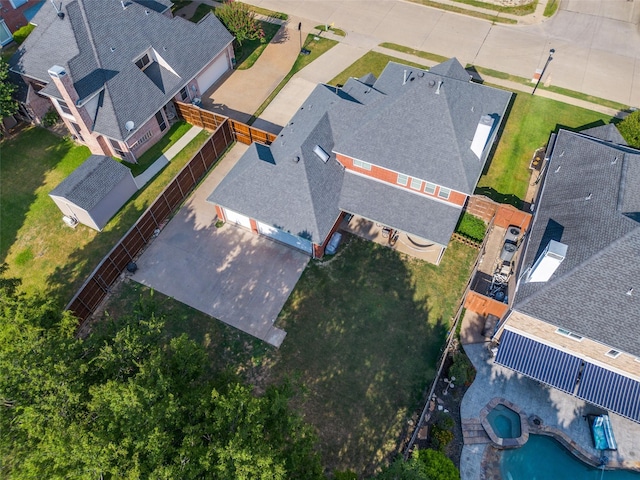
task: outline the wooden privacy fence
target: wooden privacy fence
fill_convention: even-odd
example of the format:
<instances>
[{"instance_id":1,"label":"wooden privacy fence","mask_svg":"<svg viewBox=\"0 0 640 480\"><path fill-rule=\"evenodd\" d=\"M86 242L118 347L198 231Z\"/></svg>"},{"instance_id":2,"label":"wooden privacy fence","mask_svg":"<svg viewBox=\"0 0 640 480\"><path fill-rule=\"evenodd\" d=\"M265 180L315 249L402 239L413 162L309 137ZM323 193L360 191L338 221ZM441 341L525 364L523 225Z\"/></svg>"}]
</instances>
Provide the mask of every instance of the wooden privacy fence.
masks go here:
<instances>
[{"instance_id":1,"label":"wooden privacy fence","mask_svg":"<svg viewBox=\"0 0 640 480\"><path fill-rule=\"evenodd\" d=\"M256 142L268 145L275 141L277 135L255 128L243 123L201 108L194 105L180 102L174 102L178 115L190 124L210 130L214 130L226 121L230 124L231 130L237 141L244 144L249 144Z\"/></svg>"},{"instance_id":2,"label":"wooden privacy fence","mask_svg":"<svg viewBox=\"0 0 640 480\"><path fill-rule=\"evenodd\" d=\"M81 323L94 313L118 277L136 257L149 241L183 202L194 188L205 176L221 155L235 139L229 121L222 121L212 135L162 192L125 235L120 240L95 269L66 307L66 309L72 311Z\"/></svg>"}]
</instances>

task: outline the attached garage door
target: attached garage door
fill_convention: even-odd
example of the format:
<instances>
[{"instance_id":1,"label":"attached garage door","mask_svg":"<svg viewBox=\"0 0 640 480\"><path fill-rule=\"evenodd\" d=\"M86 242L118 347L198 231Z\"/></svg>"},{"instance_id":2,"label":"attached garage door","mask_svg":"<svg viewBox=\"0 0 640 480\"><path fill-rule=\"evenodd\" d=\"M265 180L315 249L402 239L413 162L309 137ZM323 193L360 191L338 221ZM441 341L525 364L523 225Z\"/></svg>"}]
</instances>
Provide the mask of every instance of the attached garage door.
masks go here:
<instances>
[{"instance_id":1,"label":"attached garage door","mask_svg":"<svg viewBox=\"0 0 640 480\"><path fill-rule=\"evenodd\" d=\"M197 79L198 87L201 94L202 94L216 82L229 68L227 58L224 52L217 60L200 74Z\"/></svg>"},{"instance_id":2,"label":"attached garage door","mask_svg":"<svg viewBox=\"0 0 640 480\"><path fill-rule=\"evenodd\" d=\"M242 226L246 228L251 229L251 225L249 217L246 216L225 208L224 210L225 216L228 222L231 223Z\"/></svg>"},{"instance_id":3,"label":"attached garage door","mask_svg":"<svg viewBox=\"0 0 640 480\"><path fill-rule=\"evenodd\" d=\"M279 229L259 222L257 222L259 232L264 235L278 241L286 244L303 251L311 255L313 250L312 242Z\"/></svg>"}]
</instances>

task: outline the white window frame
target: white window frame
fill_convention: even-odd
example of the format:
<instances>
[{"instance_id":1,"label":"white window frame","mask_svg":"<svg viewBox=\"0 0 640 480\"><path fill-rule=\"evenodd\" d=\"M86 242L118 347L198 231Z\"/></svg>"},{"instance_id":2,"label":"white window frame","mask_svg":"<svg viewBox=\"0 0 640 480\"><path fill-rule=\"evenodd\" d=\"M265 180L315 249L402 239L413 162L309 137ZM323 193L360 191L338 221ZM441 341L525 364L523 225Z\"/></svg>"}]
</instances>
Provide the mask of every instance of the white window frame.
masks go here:
<instances>
[{"instance_id":1,"label":"white window frame","mask_svg":"<svg viewBox=\"0 0 640 480\"><path fill-rule=\"evenodd\" d=\"M63 110L63 104L65 108L71 112L71 110L66 102L62 100L55 99L56 106L58 111L60 115L71 120L75 121L75 118L72 113L68 113Z\"/></svg>"},{"instance_id":2,"label":"white window frame","mask_svg":"<svg viewBox=\"0 0 640 480\"><path fill-rule=\"evenodd\" d=\"M370 171L372 167L372 164L362 161L363 160L354 159L353 162L354 166L362 169Z\"/></svg>"},{"instance_id":3,"label":"white window frame","mask_svg":"<svg viewBox=\"0 0 640 480\"><path fill-rule=\"evenodd\" d=\"M398 173L397 176L397 184L404 186L407 186L408 184L409 177L408 176L404 174Z\"/></svg>"},{"instance_id":4,"label":"white window frame","mask_svg":"<svg viewBox=\"0 0 640 480\"><path fill-rule=\"evenodd\" d=\"M422 188L423 181L419 179L415 178L411 178L410 184L410 188L421 192Z\"/></svg>"},{"instance_id":5,"label":"white window frame","mask_svg":"<svg viewBox=\"0 0 640 480\"><path fill-rule=\"evenodd\" d=\"M605 355L608 357L615 359L616 358L619 356L620 356L621 352L614 349L610 349Z\"/></svg>"},{"instance_id":6,"label":"white window frame","mask_svg":"<svg viewBox=\"0 0 640 480\"><path fill-rule=\"evenodd\" d=\"M152 63L153 63L153 59L149 52L146 52L142 55L134 62L139 69L143 71ZM142 66L138 65L138 62L142 61L145 57L148 59L148 62Z\"/></svg>"},{"instance_id":7,"label":"white window frame","mask_svg":"<svg viewBox=\"0 0 640 480\"><path fill-rule=\"evenodd\" d=\"M575 341L580 342L585 338L581 336L562 328L557 328L555 332L556 333L563 336L567 337Z\"/></svg>"},{"instance_id":8,"label":"white window frame","mask_svg":"<svg viewBox=\"0 0 640 480\"><path fill-rule=\"evenodd\" d=\"M449 199L451 193L451 189L444 187L440 187L438 193L438 197L442 199Z\"/></svg>"},{"instance_id":9,"label":"white window frame","mask_svg":"<svg viewBox=\"0 0 640 480\"><path fill-rule=\"evenodd\" d=\"M424 192L431 195L434 195L436 191L437 185L433 183L427 181L425 184Z\"/></svg>"}]
</instances>

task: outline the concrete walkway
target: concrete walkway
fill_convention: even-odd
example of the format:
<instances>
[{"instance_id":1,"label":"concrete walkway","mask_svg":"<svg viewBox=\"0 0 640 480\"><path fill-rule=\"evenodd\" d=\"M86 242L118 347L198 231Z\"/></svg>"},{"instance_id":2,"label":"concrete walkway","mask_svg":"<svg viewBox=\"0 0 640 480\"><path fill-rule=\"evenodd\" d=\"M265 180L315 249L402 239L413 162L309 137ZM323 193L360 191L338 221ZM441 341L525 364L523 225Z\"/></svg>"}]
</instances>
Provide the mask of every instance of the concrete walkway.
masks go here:
<instances>
[{"instance_id":1,"label":"concrete walkway","mask_svg":"<svg viewBox=\"0 0 640 480\"><path fill-rule=\"evenodd\" d=\"M203 130L200 127L192 126L184 135L161 156L141 174L133 178L138 189L140 189L146 185L157 174L183 149Z\"/></svg>"}]
</instances>

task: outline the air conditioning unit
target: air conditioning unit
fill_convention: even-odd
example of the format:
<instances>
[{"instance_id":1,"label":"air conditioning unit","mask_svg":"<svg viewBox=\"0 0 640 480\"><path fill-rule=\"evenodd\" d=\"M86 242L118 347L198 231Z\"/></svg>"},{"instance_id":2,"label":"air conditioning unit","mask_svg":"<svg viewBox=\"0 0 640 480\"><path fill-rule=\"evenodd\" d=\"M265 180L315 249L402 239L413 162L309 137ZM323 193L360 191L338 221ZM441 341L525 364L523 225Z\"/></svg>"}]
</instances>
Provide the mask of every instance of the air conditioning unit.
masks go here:
<instances>
[{"instance_id":1,"label":"air conditioning unit","mask_svg":"<svg viewBox=\"0 0 640 480\"><path fill-rule=\"evenodd\" d=\"M77 218L70 216L64 215L63 218L63 222L68 226L72 228L74 228L78 225L78 221Z\"/></svg>"}]
</instances>

